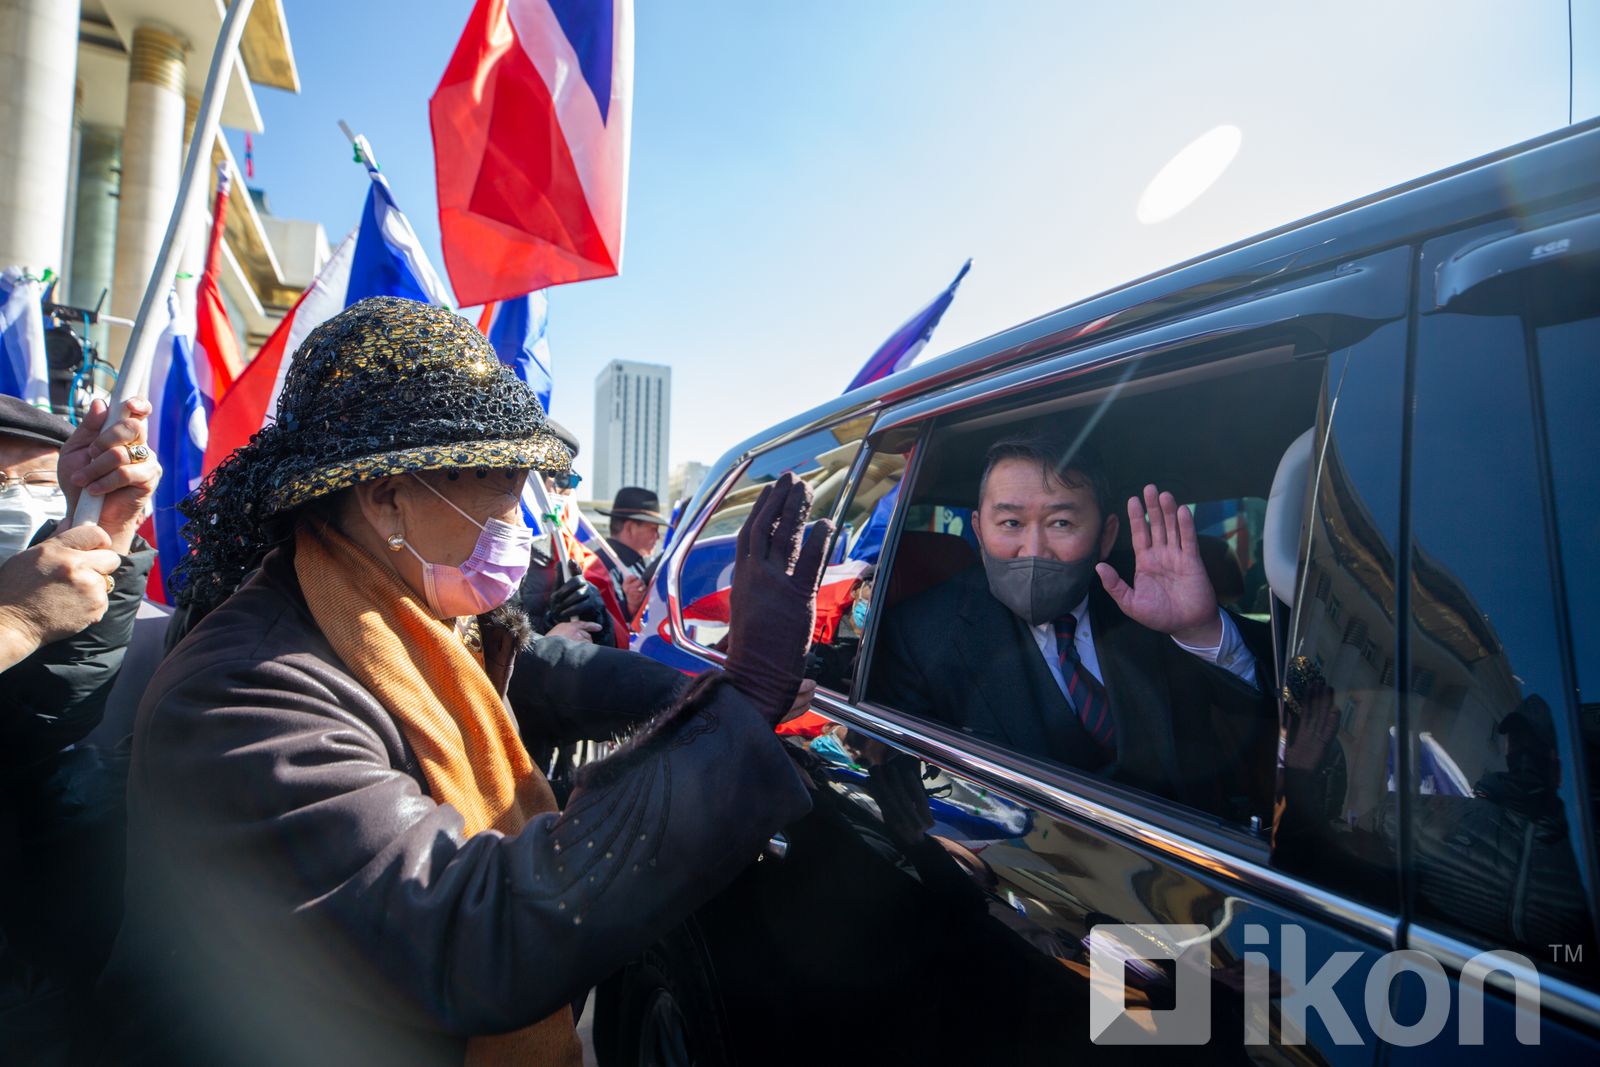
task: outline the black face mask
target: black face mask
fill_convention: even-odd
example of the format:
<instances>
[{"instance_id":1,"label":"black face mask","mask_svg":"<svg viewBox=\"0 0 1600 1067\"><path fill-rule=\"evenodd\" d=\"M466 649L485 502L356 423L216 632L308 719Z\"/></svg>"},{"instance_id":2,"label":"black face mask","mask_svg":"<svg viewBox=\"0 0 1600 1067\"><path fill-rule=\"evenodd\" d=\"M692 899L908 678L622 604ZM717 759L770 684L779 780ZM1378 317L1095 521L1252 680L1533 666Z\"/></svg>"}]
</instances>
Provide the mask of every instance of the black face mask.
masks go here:
<instances>
[{"instance_id":1,"label":"black face mask","mask_svg":"<svg viewBox=\"0 0 1600 1067\"><path fill-rule=\"evenodd\" d=\"M990 590L993 596L1031 626L1036 626L1070 612L1087 594L1097 576L1095 567L1099 560L1094 552L1077 561L1060 561L1039 557L1022 557L1006 560L998 559L983 551L982 558Z\"/></svg>"}]
</instances>

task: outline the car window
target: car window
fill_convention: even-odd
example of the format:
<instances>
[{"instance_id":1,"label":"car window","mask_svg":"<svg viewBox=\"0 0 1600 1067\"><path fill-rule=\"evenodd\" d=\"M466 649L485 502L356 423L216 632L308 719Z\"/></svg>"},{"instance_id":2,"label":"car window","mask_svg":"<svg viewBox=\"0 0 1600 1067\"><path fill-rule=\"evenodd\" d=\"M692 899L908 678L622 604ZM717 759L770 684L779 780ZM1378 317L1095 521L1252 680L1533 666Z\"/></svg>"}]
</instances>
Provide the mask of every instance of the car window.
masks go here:
<instances>
[{"instance_id":1,"label":"car window","mask_svg":"<svg viewBox=\"0 0 1600 1067\"><path fill-rule=\"evenodd\" d=\"M814 489L813 518L831 517L838 505L871 419L863 416L800 437L755 456L734 485L723 495L684 556L678 579L678 594L684 631L691 642L715 649L727 633L729 592L731 585L736 536L762 489L787 471L794 471Z\"/></svg>"},{"instance_id":2,"label":"car window","mask_svg":"<svg viewBox=\"0 0 1600 1067\"><path fill-rule=\"evenodd\" d=\"M880 572L873 606L883 617L873 640L865 697L874 702L960 731L972 737L1246 825L1271 818L1277 735L1276 670L1261 561L1261 537L1267 499L1280 456L1314 424L1322 364L1277 349L1222 364L1098 387L1091 382L1054 396L1048 390L940 422L929 433L886 575ZM1212 606L1200 624L1216 627L1219 647L1184 650L1172 637L1135 622L1108 596L1092 566L1103 557L1125 581L1136 578L1127 500L1150 482L1171 493L1194 517L1203 589L1230 610L1225 624ZM1052 457L1069 456L1066 479L1046 478L1038 461L1002 459L991 473L988 510L980 493L990 449L1020 438L1043 442ZM1024 497L1036 491L1072 497L1059 511L1017 518L1034 500L1008 497L1013 474ZM1050 546L1012 542L1015 523L1036 531Z\"/></svg>"},{"instance_id":3,"label":"car window","mask_svg":"<svg viewBox=\"0 0 1600 1067\"><path fill-rule=\"evenodd\" d=\"M1400 544L1400 480L1406 340L1404 323L1393 323L1353 346L1331 354L1309 455L1310 505L1292 591L1279 602L1293 601L1284 684L1284 726L1273 840L1273 862L1297 875L1385 909L1397 909L1397 851L1387 820L1393 813L1393 747L1396 721L1396 546Z\"/></svg>"},{"instance_id":4,"label":"car window","mask_svg":"<svg viewBox=\"0 0 1600 1067\"><path fill-rule=\"evenodd\" d=\"M916 436L915 431L895 432L889 439L875 442L872 453L851 491L838 526L837 537L820 583L812 650L807 660L807 675L824 688L842 694L849 694L858 663L862 637L873 605L878 568L900 496L900 488Z\"/></svg>"},{"instance_id":5,"label":"car window","mask_svg":"<svg viewBox=\"0 0 1600 1067\"><path fill-rule=\"evenodd\" d=\"M1594 814L1594 686L1597 505L1593 416L1600 398L1594 318L1547 324L1527 314L1436 314L1421 319L1416 350L1414 427L1411 459L1412 583L1410 696L1412 787L1412 877L1419 920L1456 931L1481 944L1521 951L1539 964L1596 973L1596 953L1557 947L1593 945L1592 821Z\"/></svg>"}]
</instances>

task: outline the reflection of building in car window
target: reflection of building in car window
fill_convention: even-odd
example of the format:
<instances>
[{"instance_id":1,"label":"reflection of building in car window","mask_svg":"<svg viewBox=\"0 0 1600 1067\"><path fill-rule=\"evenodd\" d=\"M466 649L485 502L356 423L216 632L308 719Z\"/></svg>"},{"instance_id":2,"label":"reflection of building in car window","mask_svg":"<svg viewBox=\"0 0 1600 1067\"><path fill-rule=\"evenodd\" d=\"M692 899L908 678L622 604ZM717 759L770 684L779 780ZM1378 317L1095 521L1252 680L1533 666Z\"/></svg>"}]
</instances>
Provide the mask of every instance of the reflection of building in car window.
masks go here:
<instances>
[{"instance_id":1,"label":"reflection of building in car window","mask_svg":"<svg viewBox=\"0 0 1600 1067\"><path fill-rule=\"evenodd\" d=\"M1559 792L1561 768L1550 707L1539 695L1526 696L1496 631L1463 582L1419 546L1413 553L1411 671L1414 794L1412 869L1422 909L1465 927L1496 944L1529 950L1572 939L1587 926L1587 904ZM1288 744L1284 754L1285 820L1278 828L1278 858L1288 866L1310 865L1332 879L1330 855L1344 856L1351 877L1392 863L1399 837L1397 734L1394 724L1395 622L1382 606L1393 603L1394 558L1367 509L1353 493L1337 447L1330 447L1317 497L1318 513L1299 615L1308 622L1294 646L1288 681Z\"/></svg>"}]
</instances>

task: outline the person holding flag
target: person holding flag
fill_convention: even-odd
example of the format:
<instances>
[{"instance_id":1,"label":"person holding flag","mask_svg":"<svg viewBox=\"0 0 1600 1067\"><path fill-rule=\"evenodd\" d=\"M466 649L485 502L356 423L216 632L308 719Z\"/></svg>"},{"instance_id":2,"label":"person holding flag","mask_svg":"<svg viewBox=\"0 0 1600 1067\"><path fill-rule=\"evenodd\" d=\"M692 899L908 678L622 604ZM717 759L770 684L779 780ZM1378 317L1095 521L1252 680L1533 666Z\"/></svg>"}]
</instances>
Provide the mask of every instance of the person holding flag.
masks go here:
<instances>
[{"instance_id":1,"label":"person holding flag","mask_svg":"<svg viewBox=\"0 0 1600 1067\"><path fill-rule=\"evenodd\" d=\"M0 662L7 699L0 723L0 866L9 884L0 896L0 1003L5 1005L1 1042L8 1063L67 1062L69 1041L86 1027L94 980L106 959L121 911L122 758L85 742L106 715L108 697L123 661L154 554L134 532L162 471L145 440L149 404L135 396L111 419L104 401L95 400L74 430L65 420L8 395L0 398L0 509L7 535L0 554ZM84 492L103 500L99 523L67 529L58 517L70 514Z\"/></svg>"}]
</instances>

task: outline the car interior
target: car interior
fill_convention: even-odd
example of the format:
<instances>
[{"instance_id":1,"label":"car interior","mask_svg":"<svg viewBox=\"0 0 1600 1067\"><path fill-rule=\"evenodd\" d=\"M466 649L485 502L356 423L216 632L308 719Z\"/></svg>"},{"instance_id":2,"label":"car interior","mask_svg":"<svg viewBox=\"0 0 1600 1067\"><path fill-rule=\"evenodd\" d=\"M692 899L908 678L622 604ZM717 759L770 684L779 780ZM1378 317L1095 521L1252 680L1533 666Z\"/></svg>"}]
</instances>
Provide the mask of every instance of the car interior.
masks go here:
<instances>
[{"instance_id":1,"label":"car interior","mask_svg":"<svg viewBox=\"0 0 1600 1067\"><path fill-rule=\"evenodd\" d=\"M1099 452L1124 522L1109 561L1129 581L1134 569L1125 511L1126 500L1151 482L1194 508L1203 558L1220 602L1254 630L1254 647L1282 649L1291 605L1311 466L1311 443L1325 367L1322 358L1297 357L1290 346L1278 346L1224 360L1175 368L1073 392L994 404L936 426L917 465L905 519L876 602L878 611L903 610L904 601L978 563L976 544L967 527L988 447L1001 438L1032 431L1081 439ZM1260 685L1276 687L1283 665L1257 657Z\"/></svg>"}]
</instances>

